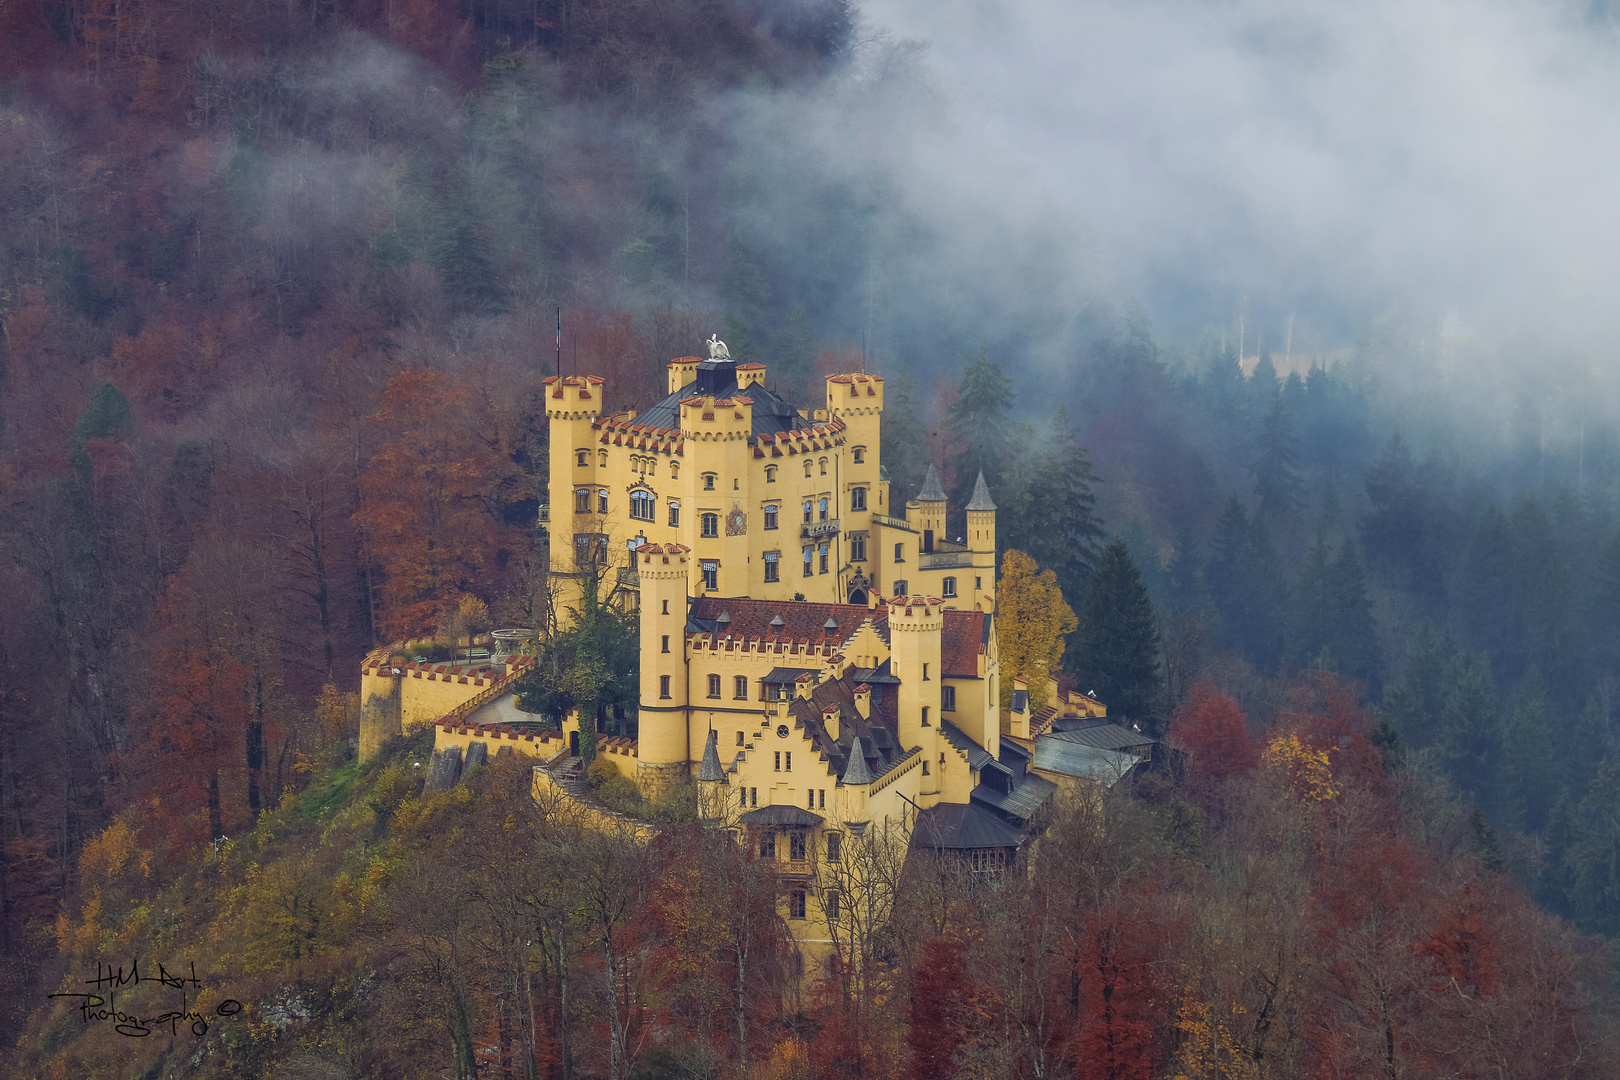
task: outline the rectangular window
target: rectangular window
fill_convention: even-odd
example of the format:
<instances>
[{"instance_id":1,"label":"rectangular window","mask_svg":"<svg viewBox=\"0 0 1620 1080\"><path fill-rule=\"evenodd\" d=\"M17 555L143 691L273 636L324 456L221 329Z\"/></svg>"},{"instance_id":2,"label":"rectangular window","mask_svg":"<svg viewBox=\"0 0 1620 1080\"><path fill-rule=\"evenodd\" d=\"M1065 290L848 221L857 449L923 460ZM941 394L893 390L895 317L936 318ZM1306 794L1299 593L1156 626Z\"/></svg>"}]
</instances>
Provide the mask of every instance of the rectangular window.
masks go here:
<instances>
[{"instance_id":1,"label":"rectangular window","mask_svg":"<svg viewBox=\"0 0 1620 1080\"><path fill-rule=\"evenodd\" d=\"M851 511L863 511L867 509L866 498L866 489L858 487L851 490Z\"/></svg>"},{"instance_id":2,"label":"rectangular window","mask_svg":"<svg viewBox=\"0 0 1620 1080\"><path fill-rule=\"evenodd\" d=\"M921 709L921 727L930 727L930 708L924 705ZM926 771L926 762L923 763Z\"/></svg>"},{"instance_id":3,"label":"rectangular window","mask_svg":"<svg viewBox=\"0 0 1620 1080\"><path fill-rule=\"evenodd\" d=\"M669 635L662 635L662 644L661 653L670 653L670 640Z\"/></svg>"},{"instance_id":4,"label":"rectangular window","mask_svg":"<svg viewBox=\"0 0 1620 1080\"><path fill-rule=\"evenodd\" d=\"M748 700L748 679L744 676L736 676L734 679L734 700Z\"/></svg>"},{"instance_id":5,"label":"rectangular window","mask_svg":"<svg viewBox=\"0 0 1620 1080\"><path fill-rule=\"evenodd\" d=\"M807 547L803 551L803 576L808 577L813 576L813 548Z\"/></svg>"},{"instance_id":6,"label":"rectangular window","mask_svg":"<svg viewBox=\"0 0 1620 1080\"><path fill-rule=\"evenodd\" d=\"M828 520L829 499L825 497L818 499L818 505L819 521L824 522Z\"/></svg>"},{"instance_id":7,"label":"rectangular window","mask_svg":"<svg viewBox=\"0 0 1620 1080\"><path fill-rule=\"evenodd\" d=\"M598 512L604 514L608 514L608 500L609 492L605 489L598 490Z\"/></svg>"},{"instance_id":8,"label":"rectangular window","mask_svg":"<svg viewBox=\"0 0 1620 1080\"><path fill-rule=\"evenodd\" d=\"M631 518L650 522L654 520L655 510L655 498L650 492L636 491L630 495Z\"/></svg>"},{"instance_id":9,"label":"rectangular window","mask_svg":"<svg viewBox=\"0 0 1620 1080\"><path fill-rule=\"evenodd\" d=\"M671 677L667 675L660 676L660 699L668 699L671 697L670 690L670 685Z\"/></svg>"},{"instance_id":10,"label":"rectangular window","mask_svg":"<svg viewBox=\"0 0 1620 1080\"><path fill-rule=\"evenodd\" d=\"M802 890L792 890L789 896L789 918L795 920L803 920L806 916L806 893Z\"/></svg>"},{"instance_id":11,"label":"rectangular window","mask_svg":"<svg viewBox=\"0 0 1620 1080\"><path fill-rule=\"evenodd\" d=\"M864 459L865 447L854 447L852 450L852 456L854 464L860 464L864 463Z\"/></svg>"},{"instance_id":12,"label":"rectangular window","mask_svg":"<svg viewBox=\"0 0 1620 1080\"><path fill-rule=\"evenodd\" d=\"M807 809L811 810L815 809L815 789L807 789Z\"/></svg>"},{"instance_id":13,"label":"rectangular window","mask_svg":"<svg viewBox=\"0 0 1620 1080\"><path fill-rule=\"evenodd\" d=\"M908 582L903 579L894 582L893 587L895 595L903 597L909 595L908 590Z\"/></svg>"},{"instance_id":14,"label":"rectangular window","mask_svg":"<svg viewBox=\"0 0 1620 1080\"><path fill-rule=\"evenodd\" d=\"M668 502L668 525L671 527L678 527L680 523L680 504L677 502Z\"/></svg>"},{"instance_id":15,"label":"rectangular window","mask_svg":"<svg viewBox=\"0 0 1620 1080\"><path fill-rule=\"evenodd\" d=\"M943 579L942 588L942 596L946 598L953 598L957 596L957 584L955 576L948 576Z\"/></svg>"},{"instance_id":16,"label":"rectangular window","mask_svg":"<svg viewBox=\"0 0 1620 1080\"><path fill-rule=\"evenodd\" d=\"M840 894L834 890L824 893L823 903L825 915L829 923L838 921L840 913Z\"/></svg>"},{"instance_id":17,"label":"rectangular window","mask_svg":"<svg viewBox=\"0 0 1620 1080\"><path fill-rule=\"evenodd\" d=\"M826 836L827 856L828 862L839 862L841 858L841 833L829 832Z\"/></svg>"},{"instance_id":18,"label":"rectangular window","mask_svg":"<svg viewBox=\"0 0 1620 1080\"><path fill-rule=\"evenodd\" d=\"M706 560L702 565L704 588L709 591L717 591L717 577L718 563Z\"/></svg>"},{"instance_id":19,"label":"rectangular window","mask_svg":"<svg viewBox=\"0 0 1620 1080\"><path fill-rule=\"evenodd\" d=\"M850 538L850 557L852 562L862 562L866 561L866 539L862 536Z\"/></svg>"},{"instance_id":20,"label":"rectangular window","mask_svg":"<svg viewBox=\"0 0 1620 1080\"><path fill-rule=\"evenodd\" d=\"M789 860L800 861L806 859L806 832L802 830L795 830L789 834Z\"/></svg>"},{"instance_id":21,"label":"rectangular window","mask_svg":"<svg viewBox=\"0 0 1620 1080\"><path fill-rule=\"evenodd\" d=\"M818 548L819 558L819 573L824 574L829 573L829 549L830 545L826 543L821 543Z\"/></svg>"},{"instance_id":22,"label":"rectangular window","mask_svg":"<svg viewBox=\"0 0 1620 1080\"><path fill-rule=\"evenodd\" d=\"M589 461L589 450L580 450L576 452L576 462L578 467L588 467Z\"/></svg>"},{"instance_id":23,"label":"rectangular window","mask_svg":"<svg viewBox=\"0 0 1620 1080\"><path fill-rule=\"evenodd\" d=\"M904 547L903 543L896 543L894 549L894 563L904 563Z\"/></svg>"},{"instance_id":24,"label":"rectangular window","mask_svg":"<svg viewBox=\"0 0 1620 1080\"><path fill-rule=\"evenodd\" d=\"M745 745L745 733L740 730L736 732L736 745L741 746Z\"/></svg>"},{"instance_id":25,"label":"rectangular window","mask_svg":"<svg viewBox=\"0 0 1620 1080\"><path fill-rule=\"evenodd\" d=\"M765 530L776 530L779 526L779 506L773 504L765 506L763 513Z\"/></svg>"},{"instance_id":26,"label":"rectangular window","mask_svg":"<svg viewBox=\"0 0 1620 1080\"><path fill-rule=\"evenodd\" d=\"M776 582L780 580L780 552L766 552L764 556L764 581L769 582Z\"/></svg>"},{"instance_id":27,"label":"rectangular window","mask_svg":"<svg viewBox=\"0 0 1620 1080\"><path fill-rule=\"evenodd\" d=\"M758 804L757 797L757 787L753 787L749 789L749 800L751 806L757 808Z\"/></svg>"},{"instance_id":28,"label":"rectangular window","mask_svg":"<svg viewBox=\"0 0 1620 1080\"><path fill-rule=\"evenodd\" d=\"M765 859L776 859L776 840L774 832L767 830L761 835L760 850L760 858Z\"/></svg>"},{"instance_id":29,"label":"rectangular window","mask_svg":"<svg viewBox=\"0 0 1620 1080\"><path fill-rule=\"evenodd\" d=\"M703 513L700 519L701 527L700 531L702 537L718 537L718 531L719 515L714 513Z\"/></svg>"},{"instance_id":30,"label":"rectangular window","mask_svg":"<svg viewBox=\"0 0 1620 1080\"><path fill-rule=\"evenodd\" d=\"M715 490L716 484L716 474L703 474L704 486L704 490Z\"/></svg>"},{"instance_id":31,"label":"rectangular window","mask_svg":"<svg viewBox=\"0 0 1620 1080\"><path fill-rule=\"evenodd\" d=\"M819 789L819 803L821 809L825 809L825 799L826 789Z\"/></svg>"},{"instance_id":32,"label":"rectangular window","mask_svg":"<svg viewBox=\"0 0 1620 1080\"><path fill-rule=\"evenodd\" d=\"M708 697L713 698L719 698L721 695L721 677L717 674L712 674L708 676Z\"/></svg>"},{"instance_id":33,"label":"rectangular window","mask_svg":"<svg viewBox=\"0 0 1620 1080\"><path fill-rule=\"evenodd\" d=\"M591 508L590 493L589 489L578 489L576 492L575 512L581 514L589 513Z\"/></svg>"},{"instance_id":34,"label":"rectangular window","mask_svg":"<svg viewBox=\"0 0 1620 1080\"><path fill-rule=\"evenodd\" d=\"M954 687L947 686L942 688L941 711L955 711L955 698L956 692Z\"/></svg>"},{"instance_id":35,"label":"rectangular window","mask_svg":"<svg viewBox=\"0 0 1620 1080\"><path fill-rule=\"evenodd\" d=\"M776 483L777 466L768 466L765 470L765 478L767 483Z\"/></svg>"},{"instance_id":36,"label":"rectangular window","mask_svg":"<svg viewBox=\"0 0 1620 1080\"><path fill-rule=\"evenodd\" d=\"M976 576L975 579L975 590L982 590L982 577Z\"/></svg>"},{"instance_id":37,"label":"rectangular window","mask_svg":"<svg viewBox=\"0 0 1620 1080\"><path fill-rule=\"evenodd\" d=\"M781 762L782 752L777 750L774 754L774 771L778 772L782 772L782 764Z\"/></svg>"},{"instance_id":38,"label":"rectangular window","mask_svg":"<svg viewBox=\"0 0 1620 1080\"><path fill-rule=\"evenodd\" d=\"M784 753L784 767L783 771L790 772L792 771L791 751L789 751Z\"/></svg>"},{"instance_id":39,"label":"rectangular window","mask_svg":"<svg viewBox=\"0 0 1620 1080\"><path fill-rule=\"evenodd\" d=\"M814 508L814 502L811 500L806 500L803 504L803 520L805 524L809 524L813 522Z\"/></svg>"},{"instance_id":40,"label":"rectangular window","mask_svg":"<svg viewBox=\"0 0 1620 1080\"><path fill-rule=\"evenodd\" d=\"M929 666L925 661L922 665L922 681L930 681Z\"/></svg>"}]
</instances>

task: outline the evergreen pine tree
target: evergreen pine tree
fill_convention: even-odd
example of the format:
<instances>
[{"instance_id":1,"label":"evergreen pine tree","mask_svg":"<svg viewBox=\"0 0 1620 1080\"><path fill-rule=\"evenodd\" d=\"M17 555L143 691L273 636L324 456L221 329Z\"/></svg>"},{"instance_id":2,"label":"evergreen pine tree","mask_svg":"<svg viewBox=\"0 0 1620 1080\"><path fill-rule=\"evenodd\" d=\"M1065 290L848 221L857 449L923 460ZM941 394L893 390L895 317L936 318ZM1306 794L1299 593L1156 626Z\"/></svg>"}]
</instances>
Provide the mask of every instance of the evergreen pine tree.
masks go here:
<instances>
[{"instance_id":1,"label":"evergreen pine tree","mask_svg":"<svg viewBox=\"0 0 1620 1080\"><path fill-rule=\"evenodd\" d=\"M1183 525L1177 532L1173 555L1165 571L1173 610L1178 613L1185 613L1199 607L1204 601L1197 537L1190 525Z\"/></svg>"},{"instance_id":2,"label":"evergreen pine tree","mask_svg":"<svg viewBox=\"0 0 1620 1080\"><path fill-rule=\"evenodd\" d=\"M1091 486L1097 482L1087 451L1080 443L1063 407L1054 416L1049 440L1039 440L1033 435L1019 441L1028 446L1044 445L1043 449L1029 451L1009 468L1003 494L992 492L1009 526L1001 532L1002 548L1025 550L1042 566L1054 571L1065 596L1083 597L1090 572L1100 553L1104 532L1095 514L1096 498Z\"/></svg>"},{"instance_id":3,"label":"evergreen pine tree","mask_svg":"<svg viewBox=\"0 0 1620 1080\"><path fill-rule=\"evenodd\" d=\"M1354 540L1346 538L1331 568L1329 592L1333 623L1331 646L1340 673L1367 684L1369 694L1376 693L1383 677L1382 653L1366 578Z\"/></svg>"},{"instance_id":4,"label":"evergreen pine tree","mask_svg":"<svg viewBox=\"0 0 1620 1080\"><path fill-rule=\"evenodd\" d=\"M1597 674L1608 674L1610 678L1620 680L1620 532L1617 532L1603 548L1598 557L1595 569L1588 616L1588 639L1593 645Z\"/></svg>"},{"instance_id":5,"label":"evergreen pine tree","mask_svg":"<svg viewBox=\"0 0 1620 1080\"><path fill-rule=\"evenodd\" d=\"M902 362L900 372L889 380L885 389L885 407L880 419L882 443L882 467L900 504L919 490L924 480L929 462L927 432L917 415L916 384L907 361Z\"/></svg>"},{"instance_id":6,"label":"evergreen pine tree","mask_svg":"<svg viewBox=\"0 0 1620 1080\"><path fill-rule=\"evenodd\" d=\"M1234 645L1251 664L1268 673L1281 663L1289 596L1278 556L1262 515L1248 513L1234 496L1217 524L1213 555L1208 570L1210 595Z\"/></svg>"},{"instance_id":7,"label":"evergreen pine tree","mask_svg":"<svg viewBox=\"0 0 1620 1080\"><path fill-rule=\"evenodd\" d=\"M1303 485L1298 466L1298 445L1287 403L1281 396L1275 395L1256 442L1256 457L1251 469L1255 479L1255 491L1262 509L1269 512L1289 512L1299 508L1303 501Z\"/></svg>"},{"instance_id":8,"label":"evergreen pine tree","mask_svg":"<svg viewBox=\"0 0 1620 1080\"><path fill-rule=\"evenodd\" d=\"M1295 668L1320 668L1338 672L1340 659L1334 652L1334 595L1329 545L1319 532L1308 552L1291 594L1288 643L1286 653L1288 663Z\"/></svg>"},{"instance_id":9,"label":"evergreen pine tree","mask_svg":"<svg viewBox=\"0 0 1620 1080\"><path fill-rule=\"evenodd\" d=\"M1437 744L1443 762L1457 786L1477 804L1499 806L1496 764L1501 753L1500 724L1497 692L1486 664L1476 656L1466 653L1459 656L1449 672L1439 719Z\"/></svg>"},{"instance_id":10,"label":"evergreen pine tree","mask_svg":"<svg viewBox=\"0 0 1620 1080\"><path fill-rule=\"evenodd\" d=\"M1455 661L1455 651L1452 644L1423 623L1418 629L1407 651L1405 663L1398 679L1385 688L1379 712L1396 728L1403 740L1418 748L1433 745L1440 736L1440 720L1445 701L1446 690Z\"/></svg>"},{"instance_id":11,"label":"evergreen pine tree","mask_svg":"<svg viewBox=\"0 0 1620 1080\"><path fill-rule=\"evenodd\" d=\"M1006 414L1013 401L1011 384L999 364L989 359L987 347L981 347L979 354L964 370L958 397L949 410L948 421L960 449L950 505L962 508L969 500L978 474L982 471L992 492L1003 488L1013 456L1012 437L1013 425Z\"/></svg>"},{"instance_id":12,"label":"evergreen pine tree","mask_svg":"<svg viewBox=\"0 0 1620 1080\"><path fill-rule=\"evenodd\" d=\"M1611 761L1603 760L1599 764L1576 811L1565 861L1567 886L1572 914L1584 929L1612 936L1620 932L1620 780Z\"/></svg>"},{"instance_id":13,"label":"evergreen pine tree","mask_svg":"<svg viewBox=\"0 0 1620 1080\"><path fill-rule=\"evenodd\" d=\"M1544 682L1538 670L1532 667L1523 678L1508 707L1502 712L1500 738L1498 819L1522 831L1540 833L1547 825L1558 767L1552 748L1555 744L1552 719Z\"/></svg>"},{"instance_id":14,"label":"evergreen pine tree","mask_svg":"<svg viewBox=\"0 0 1620 1080\"><path fill-rule=\"evenodd\" d=\"M1103 552L1095 568L1080 612L1073 658L1077 674L1088 691L1095 691L1114 717L1141 725L1142 729L1156 736L1163 731L1163 683L1157 621L1146 589L1123 541L1116 537Z\"/></svg>"},{"instance_id":15,"label":"evergreen pine tree","mask_svg":"<svg viewBox=\"0 0 1620 1080\"><path fill-rule=\"evenodd\" d=\"M1430 519L1430 500L1427 487L1404 441L1396 433L1366 475L1365 487L1371 508L1361 523L1363 549L1370 564L1386 571L1397 586L1434 600L1444 591L1434 526Z\"/></svg>"}]
</instances>

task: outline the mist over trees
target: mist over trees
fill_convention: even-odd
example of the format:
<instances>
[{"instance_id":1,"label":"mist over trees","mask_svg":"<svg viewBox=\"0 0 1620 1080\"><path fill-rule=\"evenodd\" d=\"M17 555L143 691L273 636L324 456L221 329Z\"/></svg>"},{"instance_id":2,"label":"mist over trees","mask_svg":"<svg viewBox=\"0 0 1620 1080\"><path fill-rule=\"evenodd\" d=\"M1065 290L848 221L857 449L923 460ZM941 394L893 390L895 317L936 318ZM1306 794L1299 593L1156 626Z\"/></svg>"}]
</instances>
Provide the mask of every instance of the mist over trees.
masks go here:
<instances>
[{"instance_id":1,"label":"mist over trees","mask_svg":"<svg viewBox=\"0 0 1620 1080\"><path fill-rule=\"evenodd\" d=\"M103 12L81 3L34 0L0 5L0 587L11 608L0 635L0 1039L11 1045L59 959L90 954L47 929L102 889L134 912L150 897L114 847L177 875L218 838L247 835L310 782L354 730L353 672L378 640L433 631L470 595L501 625L537 625L534 516L547 496L543 377L562 369L606 376L609 408L640 407L663 395L665 363L716 332L813 407L822 363L859 363L887 377L884 466L903 505L938 463L958 515L982 469L1020 576L1059 591L1078 625L1058 616L1030 656L1193 752L1191 788L1109 808L1105 846L1065 848L1028 892L944 894L932 934L912 926L883 992L925 984L906 1016L943 1032L953 1060L1010 1060L1025 1050L972 1036L960 1018L990 1000L1018 1025L1072 1010L1028 1044L1071 1064L1079 1042L1193 1067L1181 1037L1239 994L1219 981L1149 984L1153 959L1221 956L1163 883L1239 872L1257 835L1287 835L1256 894L1295 920L1280 927L1244 908L1238 939L1291 980L1310 934L1333 959L1330 1007L1283 1000L1292 1032L1347 1030L1335 1067L1361 1070L1386 1033L1358 1027L1374 969L1399 962L1409 1005L1431 1004L1433 971L1482 987L1457 956L1472 920L1486 920L1514 961L1550 942L1569 965L1544 977L1592 1010L1582 942L1523 898L1592 932L1620 934L1620 785L1613 733L1620 668L1620 434L1594 373L1545 378L1460 361L1436 326L1395 306L1309 359L1245 347L1235 327L1161 336L1145 308L1107 287L1078 226L1061 216L1009 234L920 189L903 134L949 122L916 43L892 39L841 0L215 5L149 0ZM482 950L484 990L521 969L516 953L432 908L387 931L428 1014L463 995L445 948ZM988 981L1000 937L942 947L964 894L1014 916L999 926L1084 950L1038 973L1045 996ZM1356 740L1348 790L1368 814L1399 814L1404 833L1374 835L1316 792L1341 736ZM543 713L580 700L610 711L630 690L553 673L533 688ZM517 887L421 880L420 897L453 892L497 920ZM580 915L552 906L540 914L560 978ZM1414 912L1396 953L1356 936L1386 912ZM1106 992L1129 1004L1124 1030L1079 1022ZM705 1032L720 1000L695 978L680 1005ZM610 667L623 627L572 646ZM779 956L766 928L758 977L777 988ZM1175 1018L1143 1018L1148 1001L1175 1001ZM904 1033L888 1028L885 1061L900 1063ZM1250 1061L1275 1050L1259 1030L1245 1044ZM623 851L602 849L591 864L616 874ZM1354 896L1341 881L1360 873L1378 888ZM846 1004L863 1022L876 1011L870 994ZM1534 972L1501 975L1529 999ZM669 926L667 948L703 931ZM468 1034L447 1034L465 1070Z\"/></svg>"}]
</instances>

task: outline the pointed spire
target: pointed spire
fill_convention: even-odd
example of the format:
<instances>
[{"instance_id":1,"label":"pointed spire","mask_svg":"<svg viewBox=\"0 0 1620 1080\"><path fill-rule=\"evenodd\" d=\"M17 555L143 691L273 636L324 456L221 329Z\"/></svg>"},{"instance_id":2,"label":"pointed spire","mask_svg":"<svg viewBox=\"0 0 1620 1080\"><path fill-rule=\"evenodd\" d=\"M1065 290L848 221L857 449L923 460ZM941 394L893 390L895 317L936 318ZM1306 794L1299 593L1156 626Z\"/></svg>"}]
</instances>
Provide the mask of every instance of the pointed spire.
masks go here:
<instances>
[{"instance_id":1,"label":"pointed spire","mask_svg":"<svg viewBox=\"0 0 1620 1080\"><path fill-rule=\"evenodd\" d=\"M874 779L866 762L863 736L857 736L853 739L848 764L841 781L846 785L869 785Z\"/></svg>"},{"instance_id":2,"label":"pointed spire","mask_svg":"<svg viewBox=\"0 0 1620 1080\"><path fill-rule=\"evenodd\" d=\"M942 487L938 471L934 464L930 462L923 486L917 497L917 502L946 502L946 495Z\"/></svg>"},{"instance_id":3,"label":"pointed spire","mask_svg":"<svg viewBox=\"0 0 1620 1080\"><path fill-rule=\"evenodd\" d=\"M722 781L726 777L719 759L717 749L717 732L711 729L708 733L706 745L702 761L696 779L700 781Z\"/></svg>"},{"instance_id":4,"label":"pointed spire","mask_svg":"<svg viewBox=\"0 0 1620 1080\"><path fill-rule=\"evenodd\" d=\"M969 511L993 511L997 509L990 496L983 472L980 469L970 501L965 508Z\"/></svg>"}]
</instances>

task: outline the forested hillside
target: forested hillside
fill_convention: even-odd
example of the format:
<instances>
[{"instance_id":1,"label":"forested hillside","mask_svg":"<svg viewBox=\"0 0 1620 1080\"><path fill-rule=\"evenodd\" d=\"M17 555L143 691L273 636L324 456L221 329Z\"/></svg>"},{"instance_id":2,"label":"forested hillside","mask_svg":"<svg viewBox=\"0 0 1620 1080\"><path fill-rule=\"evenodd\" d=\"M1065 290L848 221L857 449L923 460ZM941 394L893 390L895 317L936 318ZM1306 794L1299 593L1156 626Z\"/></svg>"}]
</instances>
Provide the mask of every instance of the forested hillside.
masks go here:
<instances>
[{"instance_id":1,"label":"forested hillside","mask_svg":"<svg viewBox=\"0 0 1620 1080\"><path fill-rule=\"evenodd\" d=\"M0 634L0 1037L40 1049L46 992L98 952L207 943L261 1005L290 985L332 992L328 1028L293 1028L302 1052L354 1075L407 1075L414 1046L448 1070L507 1013L487 957L464 1030L427 1032L445 1013L418 995L397 1048L341 1010L372 968L417 987L401 926L338 913L334 881L360 882L377 845L421 843L375 890L438 873L442 839L399 823L392 799L505 823L487 795L425 796L387 769L363 774L371 805L342 801L358 659L375 641L430 632L469 596L505 626L534 618L535 522L546 466L540 378L562 368L607 376L609 407L640 407L661 394L664 363L718 331L738 359L764 359L784 393L814 397L818 375L861 363L888 378L884 466L902 498L937 461L958 509L982 468L998 505L1001 542L1050 569L1081 621L1062 659L1079 688L1128 687L1114 711L1194 750L1194 788L1111 802L1103 848L1063 856L1011 895L974 893L1050 961L1023 990L1002 985L1012 939L970 939L953 952L949 903L880 948L887 982L759 1020L743 1041L789 1075L837 1075L827 1037L871 1042L860 1076L909 1068L908 1032L944 1025L953 1059L1034 1074L1030 1048L1077 1069L1098 963L1129 981L1140 1075L1365 1075L1379 1034L1362 1030L1373 973L1400 960L1400 1052L1424 1063L1449 1039L1520 1062L1533 1035L1575 1075L1606 1075L1607 951L1573 932L1620 935L1620 791L1613 731L1620 679L1620 440L1600 364L1541 378L1540 357L1471 354L1401 307L1314 358L1242 348L1237 326L1164 340L1140 305L1115 293L1062 222L986 238L972 217L945 213L895 167L911 130L953 122L919 45L892 40L842 0L621 0L236 4L7 0L0 9L0 584L11 610ZM269 904L244 875L300 847L312 909L265 914L283 937L256 945L227 904ZM696 1030L719 1061L741 1052L708 998L651 1024L624 1069ZM256 1039L185 1068L253 1074L294 1054L261 1027ZM1274 750L1295 729L1334 775L1325 798ZM579 1004L581 1076L610 1069L600 1017ZM1152 605L1150 633L1099 599L1138 574ZM1121 673L1095 646L1127 631L1155 653L1149 668ZM70 1032L54 1029L24 1073L48 1069ZM339 802L351 836L317 841ZM1230 1061L1193 1063L1197 1038ZM1156 952L1117 960L1111 940ZM1068 1017L1032 1035L1033 1015Z\"/></svg>"}]
</instances>

